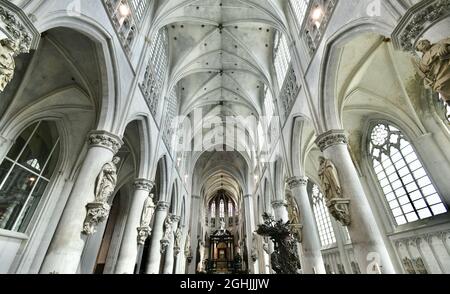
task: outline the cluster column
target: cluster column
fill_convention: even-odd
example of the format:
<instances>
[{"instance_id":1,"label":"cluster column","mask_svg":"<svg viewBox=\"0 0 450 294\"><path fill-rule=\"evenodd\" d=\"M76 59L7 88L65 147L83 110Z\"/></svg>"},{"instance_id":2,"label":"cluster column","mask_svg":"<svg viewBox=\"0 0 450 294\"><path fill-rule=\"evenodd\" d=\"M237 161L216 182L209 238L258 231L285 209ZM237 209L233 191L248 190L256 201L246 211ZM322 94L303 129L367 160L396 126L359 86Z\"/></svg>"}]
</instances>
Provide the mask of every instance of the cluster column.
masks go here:
<instances>
[{"instance_id":1,"label":"cluster column","mask_svg":"<svg viewBox=\"0 0 450 294\"><path fill-rule=\"evenodd\" d=\"M391 274L395 273L394 269L387 250L384 241L361 184L356 170L353 163L347 146L348 142L343 130L333 130L323 134L317 138L316 142L326 158L332 161L336 168L338 174L343 196L350 200L349 209L349 214L351 221L348 228L353 244L355 256L361 269L362 273L380 273Z\"/></svg>"},{"instance_id":2,"label":"cluster column","mask_svg":"<svg viewBox=\"0 0 450 294\"><path fill-rule=\"evenodd\" d=\"M115 271L116 274L133 274L136 262L138 251L138 243L143 243L138 238L138 230L142 228L141 219L143 216L144 205L154 185L152 181L145 179L137 179L134 183L134 189L135 189L131 205L129 212L122 242ZM150 228L148 228L148 233L150 233ZM145 216L151 219L151 216Z\"/></svg>"},{"instance_id":3,"label":"cluster column","mask_svg":"<svg viewBox=\"0 0 450 294\"><path fill-rule=\"evenodd\" d=\"M95 181L104 164L111 161L113 157L123 144L122 140L116 135L103 131L94 131L89 134L88 140L89 148L74 185L46 256L40 272L46 274L50 273L69 274L76 274L85 244L87 236L82 233L84 221L86 216L86 205L94 200L95 196L94 193Z\"/></svg>"},{"instance_id":4,"label":"cluster column","mask_svg":"<svg viewBox=\"0 0 450 294\"><path fill-rule=\"evenodd\" d=\"M168 212L169 203L165 201L159 201L157 205L154 220L151 243L149 258L148 258L147 274L159 274L160 265L161 259L161 246L160 242L164 234L163 229L164 222Z\"/></svg>"},{"instance_id":5,"label":"cluster column","mask_svg":"<svg viewBox=\"0 0 450 294\"><path fill-rule=\"evenodd\" d=\"M254 231L256 230L254 218L254 211L252 195L244 195L244 205L246 225L246 246L247 246L249 270L251 274L258 274L258 265L256 261L257 257L257 250L256 245L257 246L256 240L254 240Z\"/></svg>"},{"instance_id":6,"label":"cluster column","mask_svg":"<svg viewBox=\"0 0 450 294\"><path fill-rule=\"evenodd\" d=\"M321 242L320 242L318 230L307 191L307 185L308 181L307 178L295 177L291 177L287 182L299 207L300 213L300 221L302 226L302 240L301 244L302 256L302 265L303 273L308 274L324 274L326 273L321 252Z\"/></svg>"}]
</instances>

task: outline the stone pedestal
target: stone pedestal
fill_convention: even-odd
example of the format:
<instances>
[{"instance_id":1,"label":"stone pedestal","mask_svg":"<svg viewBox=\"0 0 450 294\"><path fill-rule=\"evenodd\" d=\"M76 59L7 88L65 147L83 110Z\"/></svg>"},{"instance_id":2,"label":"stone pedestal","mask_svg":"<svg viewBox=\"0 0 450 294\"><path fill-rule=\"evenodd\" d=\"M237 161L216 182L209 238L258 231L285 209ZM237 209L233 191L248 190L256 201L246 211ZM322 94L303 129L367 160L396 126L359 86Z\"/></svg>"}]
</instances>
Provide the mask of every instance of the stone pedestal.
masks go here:
<instances>
[{"instance_id":1,"label":"stone pedestal","mask_svg":"<svg viewBox=\"0 0 450 294\"><path fill-rule=\"evenodd\" d=\"M275 200L271 202L274 211L274 215L276 220L280 220L280 219L284 222L290 221L289 220L289 218L287 209L287 205L286 201L282 200Z\"/></svg>"},{"instance_id":2,"label":"stone pedestal","mask_svg":"<svg viewBox=\"0 0 450 294\"><path fill-rule=\"evenodd\" d=\"M303 226L302 229L302 240L301 249L302 253L301 256L303 273L308 274L324 274L326 273L321 252L321 242L320 242L318 230L307 191L307 186L308 180L305 178L294 177L289 179L288 180L288 184L293 194L299 208L300 214L300 221Z\"/></svg>"},{"instance_id":3,"label":"stone pedestal","mask_svg":"<svg viewBox=\"0 0 450 294\"><path fill-rule=\"evenodd\" d=\"M157 205L154 218L154 222L152 230L151 242L150 251L149 257L147 261L147 265L146 274L159 274L161 258L161 244L160 242L163 236L163 228L165 219L167 216L168 209L169 207L169 203L164 201L160 201Z\"/></svg>"},{"instance_id":4,"label":"stone pedestal","mask_svg":"<svg viewBox=\"0 0 450 294\"><path fill-rule=\"evenodd\" d=\"M145 201L154 185L154 183L145 179L137 179L134 184L135 189L130 209L128 215L127 221L121 245L116 267L115 272L117 274L133 274L134 272L138 250L138 245L143 245L146 239L149 235L151 231L149 227L140 227L140 222Z\"/></svg>"},{"instance_id":5,"label":"stone pedestal","mask_svg":"<svg viewBox=\"0 0 450 294\"><path fill-rule=\"evenodd\" d=\"M362 273L378 273L377 269L378 265L382 273L389 274L395 273L384 241L361 184L356 170L354 166L348 149L346 136L342 130L330 131L318 137L316 142L326 157L332 161L336 167L344 197L350 200L349 210L350 214L351 222L348 228L353 244L356 259L361 269Z\"/></svg>"},{"instance_id":6,"label":"stone pedestal","mask_svg":"<svg viewBox=\"0 0 450 294\"><path fill-rule=\"evenodd\" d=\"M89 149L83 162L69 198L48 251L42 266L40 272L46 274L50 273L69 274L76 274L87 236L82 233L86 214L86 205L94 201L94 191L95 181L104 164L110 161L122 145L121 139L114 135L103 131L93 131L89 137Z\"/></svg>"}]
</instances>

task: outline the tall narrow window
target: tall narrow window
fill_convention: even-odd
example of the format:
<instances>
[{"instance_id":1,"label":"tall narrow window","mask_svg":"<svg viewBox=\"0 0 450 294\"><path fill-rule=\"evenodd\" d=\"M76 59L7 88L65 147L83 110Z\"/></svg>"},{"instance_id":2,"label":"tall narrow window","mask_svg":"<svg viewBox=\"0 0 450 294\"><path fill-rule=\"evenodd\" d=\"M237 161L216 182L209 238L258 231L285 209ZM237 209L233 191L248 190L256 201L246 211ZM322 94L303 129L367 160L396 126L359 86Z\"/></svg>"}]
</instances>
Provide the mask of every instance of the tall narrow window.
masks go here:
<instances>
[{"instance_id":1,"label":"tall narrow window","mask_svg":"<svg viewBox=\"0 0 450 294\"><path fill-rule=\"evenodd\" d=\"M219 209L219 214L220 218L224 218L225 216L225 207L224 200L222 199L220 200Z\"/></svg>"},{"instance_id":2,"label":"tall narrow window","mask_svg":"<svg viewBox=\"0 0 450 294\"><path fill-rule=\"evenodd\" d=\"M336 238L333 229L330 216L327 207L326 208L324 197L319 188L317 184L312 184L312 197L313 209L317 225L318 225L319 235L321 242L322 246L327 246L332 244L336 242Z\"/></svg>"},{"instance_id":3,"label":"tall narrow window","mask_svg":"<svg viewBox=\"0 0 450 294\"><path fill-rule=\"evenodd\" d=\"M32 217L43 195L55 168L58 160L60 146L58 133L56 127L53 122L41 121L29 127L18 137L0 166L0 228L10 230L24 232Z\"/></svg>"},{"instance_id":4,"label":"tall narrow window","mask_svg":"<svg viewBox=\"0 0 450 294\"><path fill-rule=\"evenodd\" d=\"M298 25L301 26L306 15L306 13L310 0L290 0L291 5L293 9Z\"/></svg>"},{"instance_id":5,"label":"tall narrow window","mask_svg":"<svg viewBox=\"0 0 450 294\"><path fill-rule=\"evenodd\" d=\"M212 203L211 201L210 212L211 218L215 218L216 216L216 204L214 200Z\"/></svg>"},{"instance_id":6,"label":"tall narrow window","mask_svg":"<svg viewBox=\"0 0 450 294\"><path fill-rule=\"evenodd\" d=\"M446 213L447 209L444 205L434 186L417 156L410 142L405 138L400 130L388 124L377 124L372 130L370 140L370 151L373 167L386 199L397 224L400 225L431 217L435 215Z\"/></svg>"},{"instance_id":7,"label":"tall narrow window","mask_svg":"<svg viewBox=\"0 0 450 294\"><path fill-rule=\"evenodd\" d=\"M233 217L234 215L233 203L230 199L228 202L228 215L229 217Z\"/></svg>"},{"instance_id":8,"label":"tall narrow window","mask_svg":"<svg viewBox=\"0 0 450 294\"><path fill-rule=\"evenodd\" d=\"M291 57L287 40L286 36L278 32L275 35L274 59L274 64L279 86L281 88L284 82L291 61Z\"/></svg>"}]
</instances>

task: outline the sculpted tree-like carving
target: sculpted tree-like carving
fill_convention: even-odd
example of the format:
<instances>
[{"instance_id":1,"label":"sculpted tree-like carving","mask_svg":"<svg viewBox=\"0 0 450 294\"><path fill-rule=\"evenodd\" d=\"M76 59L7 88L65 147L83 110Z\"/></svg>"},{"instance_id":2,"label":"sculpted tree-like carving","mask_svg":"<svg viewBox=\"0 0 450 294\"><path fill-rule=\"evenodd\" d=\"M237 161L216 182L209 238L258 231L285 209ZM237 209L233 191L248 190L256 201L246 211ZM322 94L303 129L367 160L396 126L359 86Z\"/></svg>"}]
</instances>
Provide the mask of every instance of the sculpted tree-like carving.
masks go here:
<instances>
[{"instance_id":1,"label":"sculpted tree-like carving","mask_svg":"<svg viewBox=\"0 0 450 294\"><path fill-rule=\"evenodd\" d=\"M264 223L258 226L257 233L262 236L270 238L274 244L274 250L271 254L271 262L273 270L278 274L298 274L301 269L299 258L296 251L296 242L292 234L291 229L290 222L285 223L281 220L275 221L274 217L264 212L263 217Z\"/></svg>"},{"instance_id":2,"label":"sculpted tree-like carving","mask_svg":"<svg viewBox=\"0 0 450 294\"><path fill-rule=\"evenodd\" d=\"M450 102L450 38L446 38L432 45L429 40L420 40L416 46L416 50L422 53L422 57L417 65L419 74L424 80L426 86L441 94L445 101L449 104Z\"/></svg>"},{"instance_id":3,"label":"sculpted tree-like carving","mask_svg":"<svg viewBox=\"0 0 450 294\"><path fill-rule=\"evenodd\" d=\"M15 65L15 61L14 59L20 52L18 43L9 39L0 40L0 92L2 92L10 81L11 81L14 75Z\"/></svg>"},{"instance_id":4,"label":"sculpted tree-like carving","mask_svg":"<svg viewBox=\"0 0 450 294\"><path fill-rule=\"evenodd\" d=\"M331 215L344 226L350 225L351 221L349 209L350 200L344 198L338 176L336 168L330 160L325 158L321 156L319 157L320 165L318 173L321 183L322 193L323 191L326 201L326 205L328 208Z\"/></svg>"},{"instance_id":5,"label":"sculpted tree-like carving","mask_svg":"<svg viewBox=\"0 0 450 294\"><path fill-rule=\"evenodd\" d=\"M109 215L110 207L108 203L109 198L111 197L115 189L117 182L117 166L120 161L120 157L114 157L112 161L105 164L99 174L96 180L94 194L95 192L95 201L86 205L87 214L84 222L83 229L83 233L89 235L95 233L95 226L106 219Z\"/></svg>"},{"instance_id":6,"label":"sculpted tree-like carving","mask_svg":"<svg viewBox=\"0 0 450 294\"><path fill-rule=\"evenodd\" d=\"M286 195L288 214L292 230L292 232L297 241L300 243L302 242L302 227L303 227L300 221L300 214L298 208L292 195L292 194L287 193Z\"/></svg>"}]
</instances>

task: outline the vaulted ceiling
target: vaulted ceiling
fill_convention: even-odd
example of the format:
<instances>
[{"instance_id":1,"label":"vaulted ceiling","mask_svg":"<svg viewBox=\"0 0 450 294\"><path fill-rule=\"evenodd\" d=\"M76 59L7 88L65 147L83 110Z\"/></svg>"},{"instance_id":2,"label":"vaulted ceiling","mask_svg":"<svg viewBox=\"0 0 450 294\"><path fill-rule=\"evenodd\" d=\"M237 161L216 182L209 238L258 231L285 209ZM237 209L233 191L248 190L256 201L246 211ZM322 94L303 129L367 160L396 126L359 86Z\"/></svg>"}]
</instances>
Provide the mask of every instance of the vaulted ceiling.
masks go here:
<instances>
[{"instance_id":1,"label":"vaulted ceiling","mask_svg":"<svg viewBox=\"0 0 450 294\"><path fill-rule=\"evenodd\" d=\"M181 93L180 102L182 114L187 114L196 108L202 108L205 114L210 112L224 116L229 115L258 115L262 114L261 101L261 94L265 84L272 86L272 66L273 42L275 29L284 30L283 6L286 1L272 0L243 1L239 0L191 0L189 1L161 1L155 17L156 24L160 27L166 26L169 33L171 76L172 86L177 82Z\"/></svg>"}]
</instances>

